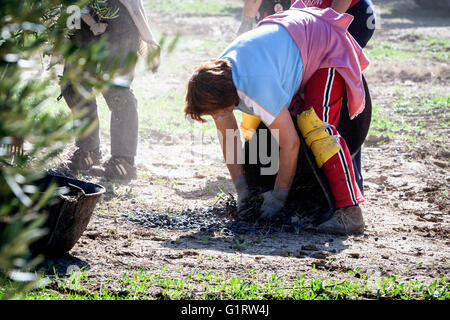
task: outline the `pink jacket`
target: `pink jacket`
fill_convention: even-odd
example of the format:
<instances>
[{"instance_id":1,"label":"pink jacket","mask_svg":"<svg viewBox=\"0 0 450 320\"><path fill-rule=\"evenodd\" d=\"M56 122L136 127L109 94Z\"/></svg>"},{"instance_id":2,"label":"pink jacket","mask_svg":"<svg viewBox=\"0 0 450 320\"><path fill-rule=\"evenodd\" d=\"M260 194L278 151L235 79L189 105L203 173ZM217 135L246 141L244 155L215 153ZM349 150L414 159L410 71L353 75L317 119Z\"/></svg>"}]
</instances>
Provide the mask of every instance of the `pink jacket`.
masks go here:
<instances>
[{"instance_id":1,"label":"pink jacket","mask_svg":"<svg viewBox=\"0 0 450 320\"><path fill-rule=\"evenodd\" d=\"M365 93L362 78L362 71L368 67L369 61L362 49L347 30L354 17L348 14L339 14L332 9L307 8L301 0L297 0L289 10L269 16L260 22L258 26L265 23L277 23L286 28L299 48L303 62L303 78L300 87L300 91L318 69L334 67L344 79L346 83L349 117L353 119L364 110L365 102Z\"/></svg>"}]
</instances>

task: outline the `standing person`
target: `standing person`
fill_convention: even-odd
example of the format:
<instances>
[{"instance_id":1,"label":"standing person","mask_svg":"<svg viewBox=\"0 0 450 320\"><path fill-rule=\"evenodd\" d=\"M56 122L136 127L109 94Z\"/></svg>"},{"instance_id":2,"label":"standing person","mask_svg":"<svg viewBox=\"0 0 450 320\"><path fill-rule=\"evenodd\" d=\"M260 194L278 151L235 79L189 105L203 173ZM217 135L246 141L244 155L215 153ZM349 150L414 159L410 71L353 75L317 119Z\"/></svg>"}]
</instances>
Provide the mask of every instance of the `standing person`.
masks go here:
<instances>
[{"instance_id":1,"label":"standing person","mask_svg":"<svg viewBox=\"0 0 450 320\"><path fill-rule=\"evenodd\" d=\"M347 92L349 116L353 118L363 111L365 98L361 71L367 67L369 62L359 46L346 32L352 17L338 14L334 11L317 10L306 8L302 1L296 1L292 9L268 17L255 29L238 36L218 58L200 66L195 70L187 85L185 115L202 122L204 114L212 116L218 131L225 160L238 195L238 209L245 203L249 195L248 187L244 176L243 167L235 158L241 148L240 140L229 136L229 131L234 132L239 130L233 110L238 109L261 119L275 136L280 147L278 172L273 190L263 193L264 201L261 208L261 218L270 219L276 216L284 206L295 175L300 141L293 121L297 122L301 132L328 180L337 209L330 219L318 226L318 231L342 234L361 233L364 229L364 221L359 203L364 200L355 179L351 158L345 141L336 130L344 88ZM306 103L298 112L291 109L293 96L303 89ZM231 159L227 153L230 143L234 151Z\"/></svg>"},{"instance_id":2,"label":"standing person","mask_svg":"<svg viewBox=\"0 0 450 320\"><path fill-rule=\"evenodd\" d=\"M111 157L101 166L102 154L100 150L99 122L96 100L85 101L81 94L69 82L62 85L62 95L71 110L75 112L82 110L88 110L83 119L93 120L96 124L94 128L84 136L76 139L77 149L67 163L69 169L75 172L82 170L91 170L92 174L104 176L105 178L117 180L131 180L137 178L135 160L138 141L138 111L137 100L130 86L134 78L135 64L125 71L125 66L130 55L135 55L139 52L146 53L150 50L157 49L158 45L150 31L141 0L108 0L106 5L114 11L118 8L118 16L108 20L108 23L98 23L89 12L83 12L81 30L77 30L69 39L84 49L97 42L103 37L107 38L106 52L108 59L107 63L101 66L96 70L89 70L93 72L108 72L109 68L118 62L120 75L125 82L119 86L111 86L102 94L111 112L110 128L111 148ZM64 68L64 75L74 66L67 62ZM87 81L82 85L88 93L92 91ZM156 71L157 65L152 70Z\"/></svg>"}]
</instances>

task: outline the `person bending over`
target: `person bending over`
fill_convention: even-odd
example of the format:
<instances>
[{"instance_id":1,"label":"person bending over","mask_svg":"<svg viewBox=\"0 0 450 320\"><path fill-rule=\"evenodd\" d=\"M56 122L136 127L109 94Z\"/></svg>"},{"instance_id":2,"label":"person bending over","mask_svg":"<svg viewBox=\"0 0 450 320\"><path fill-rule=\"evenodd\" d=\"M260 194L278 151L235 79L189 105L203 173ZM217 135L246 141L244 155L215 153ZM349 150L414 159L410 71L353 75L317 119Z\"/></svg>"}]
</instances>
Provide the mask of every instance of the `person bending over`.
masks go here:
<instances>
[{"instance_id":1,"label":"person bending over","mask_svg":"<svg viewBox=\"0 0 450 320\"><path fill-rule=\"evenodd\" d=\"M339 13L348 13L354 18L348 28L349 32L363 49L372 37L375 31L376 21L374 6L371 0L303 0L304 5L308 7L314 7L322 9L330 8ZM268 16L286 9L296 0L245 0L242 16L241 24L237 33L239 35L252 29L255 21L259 21ZM362 192L363 189L363 181L361 159L361 148L352 155L357 182ZM245 115L244 119L249 119Z\"/></svg>"},{"instance_id":2,"label":"person bending over","mask_svg":"<svg viewBox=\"0 0 450 320\"><path fill-rule=\"evenodd\" d=\"M332 10L316 10L305 6L302 1L297 1L291 9L268 17L255 29L239 36L225 49L219 57L201 65L195 70L188 82L184 110L186 116L201 122L205 121L203 116L212 116L218 131L225 160L238 195L238 210L244 206L249 195L243 167L237 160L238 151L242 148L240 140L232 133L239 130L233 111L239 110L259 118L273 134L279 145L279 167L273 190L263 193L264 201L261 208L261 219L270 219L279 214L285 203L295 175L300 144L300 140L294 125L295 120L314 155L318 166L323 170L332 191L337 209L331 218L318 226L318 231L341 234L361 233L364 229L364 220L359 205L364 199L356 182L350 154L344 140L336 130L343 93L347 90L349 115L352 119L363 111L365 98L361 72L370 64L361 48L347 32L352 17L338 14ZM304 103L299 105L296 99L301 93ZM230 157L227 151L234 150Z\"/></svg>"}]
</instances>

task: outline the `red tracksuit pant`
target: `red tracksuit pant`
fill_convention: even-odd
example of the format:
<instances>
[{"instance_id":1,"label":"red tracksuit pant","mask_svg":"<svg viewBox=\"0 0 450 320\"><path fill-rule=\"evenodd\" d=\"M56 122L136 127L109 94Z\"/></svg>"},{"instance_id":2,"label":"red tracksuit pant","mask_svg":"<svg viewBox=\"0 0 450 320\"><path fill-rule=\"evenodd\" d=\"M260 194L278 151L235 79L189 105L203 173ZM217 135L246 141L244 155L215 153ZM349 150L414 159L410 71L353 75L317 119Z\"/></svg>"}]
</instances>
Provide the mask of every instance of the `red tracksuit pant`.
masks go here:
<instances>
[{"instance_id":1,"label":"red tracksuit pant","mask_svg":"<svg viewBox=\"0 0 450 320\"><path fill-rule=\"evenodd\" d=\"M356 181L352 163L352 159L345 141L339 134L336 128L339 121L341 107L345 86L345 81L334 68L326 69L319 69L311 78L305 86L303 101L304 99L304 105L303 110L313 107L316 113L321 120L331 125L326 131L331 135L336 136L341 148L339 152L331 158L323 165L322 169L327 179L335 200L336 209L359 204L364 201L362 194Z\"/></svg>"}]
</instances>

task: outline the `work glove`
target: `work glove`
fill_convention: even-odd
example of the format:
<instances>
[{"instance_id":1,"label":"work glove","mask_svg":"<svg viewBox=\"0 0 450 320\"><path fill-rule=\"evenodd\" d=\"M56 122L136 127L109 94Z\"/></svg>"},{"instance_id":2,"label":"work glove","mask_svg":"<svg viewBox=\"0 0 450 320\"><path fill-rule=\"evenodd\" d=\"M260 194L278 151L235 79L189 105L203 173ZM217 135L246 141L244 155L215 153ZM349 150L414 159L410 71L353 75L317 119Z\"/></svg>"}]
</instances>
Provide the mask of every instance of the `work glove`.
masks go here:
<instances>
[{"instance_id":1,"label":"work glove","mask_svg":"<svg viewBox=\"0 0 450 320\"><path fill-rule=\"evenodd\" d=\"M246 16L242 16L241 24L237 32L237 35L240 35L244 33L253 29L253 24L255 19Z\"/></svg>"},{"instance_id":2,"label":"work glove","mask_svg":"<svg viewBox=\"0 0 450 320\"><path fill-rule=\"evenodd\" d=\"M263 193L262 196L264 200L261 209L261 219L268 220L272 219L280 212L284 205L288 196L289 190L282 190L275 187L273 190Z\"/></svg>"},{"instance_id":3,"label":"work glove","mask_svg":"<svg viewBox=\"0 0 450 320\"><path fill-rule=\"evenodd\" d=\"M249 195L250 195L246 181L245 176L243 176L235 180L233 180L237 194L237 212L239 212L245 208Z\"/></svg>"}]
</instances>

